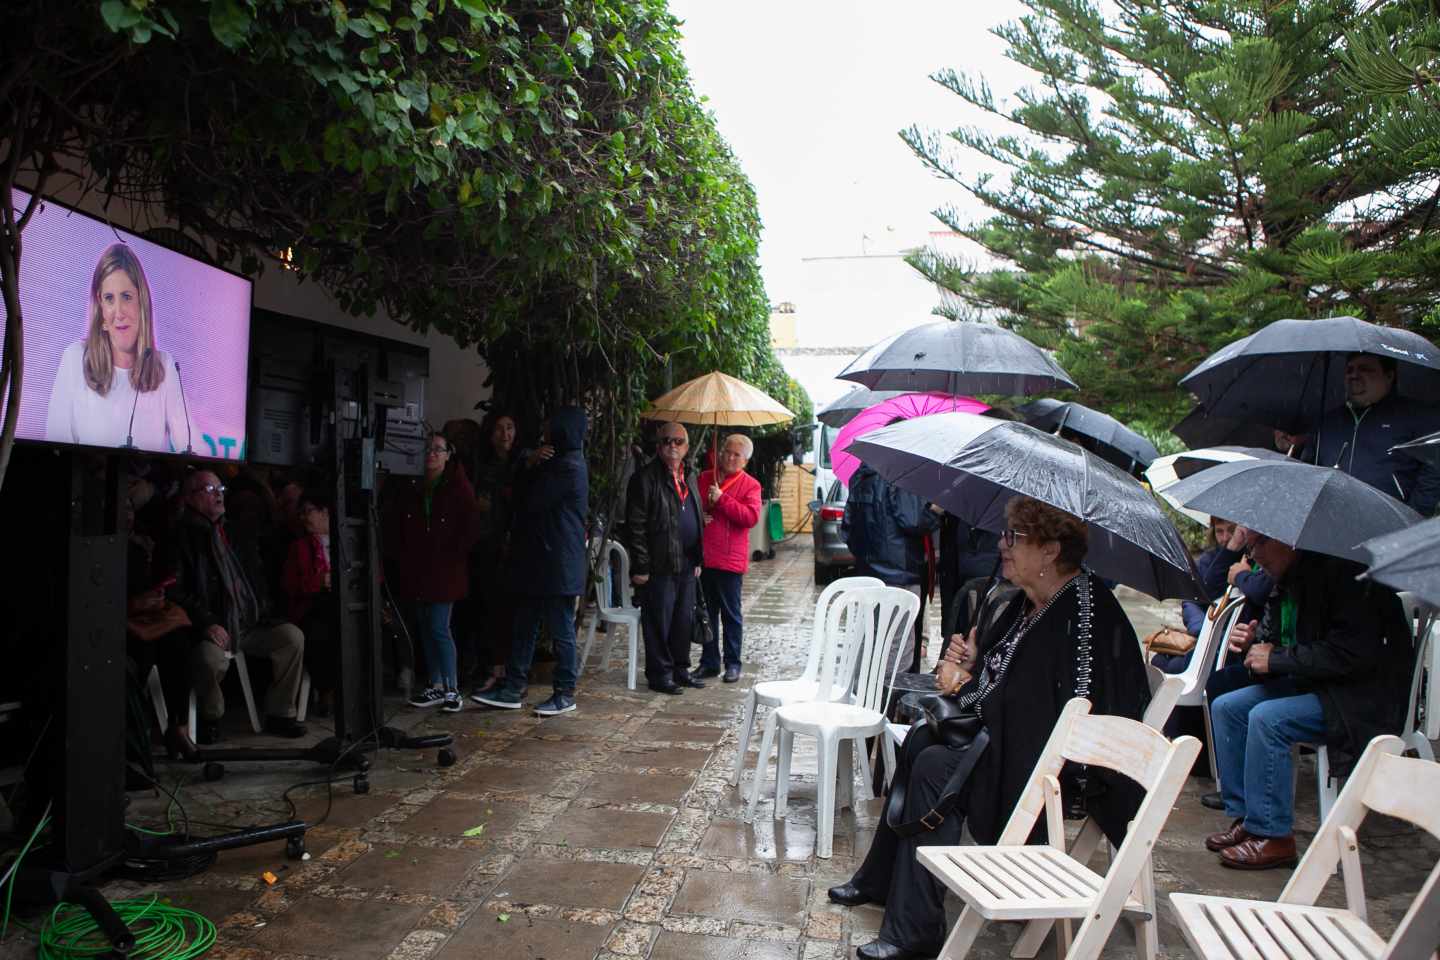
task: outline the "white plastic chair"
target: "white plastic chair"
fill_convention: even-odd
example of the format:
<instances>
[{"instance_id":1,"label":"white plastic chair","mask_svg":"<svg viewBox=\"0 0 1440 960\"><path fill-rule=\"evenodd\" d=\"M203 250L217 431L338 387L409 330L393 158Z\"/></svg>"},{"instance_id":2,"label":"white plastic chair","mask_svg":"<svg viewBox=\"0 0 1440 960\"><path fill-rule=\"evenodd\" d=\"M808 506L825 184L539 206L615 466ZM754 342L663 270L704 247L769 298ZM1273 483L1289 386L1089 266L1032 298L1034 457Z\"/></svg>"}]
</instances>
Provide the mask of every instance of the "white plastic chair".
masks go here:
<instances>
[{"instance_id":1,"label":"white plastic chair","mask_svg":"<svg viewBox=\"0 0 1440 960\"><path fill-rule=\"evenodd\" d=\"M589 617L585 645L577 666L577 679L582 674L595 640L597 623L602 622L614 626L626 626L628 635L628 664L627 687L632 690L636 689L639 648L642 635L642 611L634 604L630 583L630 563L627 550L615 540L605 540L599 558L599 575L595 583L596 607L594 615ZM602 669L607 665L614 640L614 629L607 629L605 646L600 661ZM615 581L617 577L621 588L619 605L613 602Z\"/></svg>"},{"instance_id":2,"label":"white plastic chair","mask_svg":"<svg viewBox=\"0 0 1440 960\"><path fill-rule=\"evenodd\" d=\"M837 779L842 787L841 801L853 802L853 755L864 756L863 739L883 733L888 725L884 710L891 680L900 663L887 666L913 626L919 607L919 598L909 591L886 586L846 592L842 603L831 610L826 632L839 632L841 616L849 621L848 628L860 641L848 643L843 657L822 659L819 689L833 689L835 680L856 675L853 697L785 704L773 710L767 718L746 818L753 821L771 745L779 732L774 818L785 817L794 737L797 733L818 738L817 834L816 856L827 860L832 854ZM887 738L884 743L886 768L894 768L893 751ZM870 778L868 764L862 763L862 779L869 794ZM859 746L846 751L842 761L840 747L842 742Z\"/></svg>"},{"instance_id":3,"label":"white plastic chair","mask_svg":"<svg viewBox=\"0 0 1440 960\"><path fill-rule=\"evenodd\" d=\"M831 606L842 594L856 589L880 587L884 584L875 577L849 577L835 580L826 587L816 601L810 646L804 669L800 676L789 679L758 682L751 687L746 696L744 717L741 725L736 757L730 780L730 785L738 785L750 741L753 736L758 706L774 708L790 703L815 699L819 690L818 678L825 639L825 629ZM764 766L757 767L757 778L763 774Z\"/></svg>"},{"instance_id":4,"label":"white plastic chair","mask_svg":"<svg viewBox=\"0 0 1440 960\"><path fill-rule=\"evenodd\" d=\"M1235 605L1223 622L1215 627L1214 664L1209 673L1217 672L1224 667L1229 655L1228 637L1238 622L1244 606L1243 602ZM1213 731L1210 701L1205 688L1209 678L1208 673L1205 682L1198 684L1197 691L1202 709L1204 730L1208 752L1211 775L1218 791L1221 787Z\"/></svg>"},{"instance_id":5,"label":"white plastic chair","mask_svg":"<svg viewBox=\"0 0 1440 960\"><path fill-rule=\"evenodd\" d=\"M243 696L253 731L257 734L262 733L264 729L257 708L249 675L245 654L237 648L227 654L228 659L232 659L240 682ZM302 681L298 692L296 722L304 722L308 712L308 705L311 686L311 679L308 671L302 669ZM192 710L192 730L194 720Z\"/></svg>"},{"instance_id":6,"label":"white plastic chair","mask_svg":"<svg viewBox=\"0 0 1440 960\"><path fill-rule=\"evenodd\" d=\"M1090 702L1076 697L1066 705L1018 803L995 846L922 846L916 851L919 861L967 904L939 955L944 960L965 958L985 923L994 920L1032 921L1032 927L1060 921L1057 954L1066 960L1096 960L1118 919L1124 914L1135 928L1137 954L1152 959L1157 945L1153 880L1148 869L1151 852L1200 749L1199 740L1185 735L1172 742L1151 727L1119 716L1089 716ZM1067 760L1114 770L1127 776L1146 789L1146 796L1103 877L1066 852L1059 772ZM1027 840L1043 813L1049 842L1028 846ZM1070 921L1082 921L1072 943Z\"/></svg>"},{"instance_id":7,"label":"white plastic chair","mask_svg":"<svg viewBox=\"0 0 1440 960\"><path fill-rule=\"evenodd\" d=\"M1201 960L1250 960L1256 958L1375 960L1423 960L1433 955L1440 940L1440 860L1432 869L1388 942L1369 926L1357 836L1361 824L1371 811L1408 821L1440 837L1440 809L1434 801L1440 794L1440 766L1426 760L1403 758L1405 743L1398 737L1386 736L1373 739L1276 902L1176 893L1170 895L1176 919L1187 941ZM1342 909L1314 905L1338 866L1342 870L1346 907Z\"/></svg>"},{"instance_id":8,"label":"white plastic chair","mask_svg":"<svg viewBox=\"0 0 1440 960\"><path fill-rule=\"evenodd\" d=\"M147 679L147 687L161 732L169 730L169 719L157 666L152 666ZM189 694L188 728L194 737L196 730L196 696L192 687Z\"/></svg>"},{"instance_id":9,"label":"white plastic chair","mask_svg":"<svg viewBox=\"0 0 1440 960\"><path fill-rule=\"evenodd\" d=\"M1402 737L1407 750L1413 750L1421 759L1436 760L1430 741L1440 739L1440 645L1436 636L1437 610L1419 603L1411 593L1401 593L1400 597L1405 606L1407 621L1415 625L1415 640L1416 658Z\"/></svg>"}]
</instances>

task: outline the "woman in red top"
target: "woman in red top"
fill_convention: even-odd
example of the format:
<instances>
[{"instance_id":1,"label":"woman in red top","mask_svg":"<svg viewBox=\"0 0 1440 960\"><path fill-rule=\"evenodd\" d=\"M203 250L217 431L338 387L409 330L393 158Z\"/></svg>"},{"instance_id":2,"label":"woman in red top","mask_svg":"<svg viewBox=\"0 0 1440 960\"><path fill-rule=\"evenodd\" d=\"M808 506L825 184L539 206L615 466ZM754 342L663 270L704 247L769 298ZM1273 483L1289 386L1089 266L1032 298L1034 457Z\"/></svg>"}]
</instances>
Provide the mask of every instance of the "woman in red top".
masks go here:
<instances>
[{"instance_id":1,"label":"woman in red top","mask_svg":"<svg viewBox=\"0 0 1440 960\"><path fill-rule=\"evenodd\" d=\"M724 656L724 683L736 682L740 678L742 637L741 594L742 578L749 565L749 532L759 520L761 504L759 482L744 471L753 451L753 444L749 437L736 433L726 438L719 454L718 469L703 471L698 482L704 499L703 564L702 585L711 622L711 640L702 650L699 676L703 678L721 675L720 636L723 622Z\"/></svg>"},{"instance_id":2,"label":"woman in red top","mask_svg":"<svg viewBox=\"0 0 1440 960\"><path fill-rule=\"evenodd\" d=\"M329 599L332 586L332 565L330 512L325 498L305 491L299 498L296 517L303 532L290 543L282 571L282 587L287 599L289 621L300 627L306 639L305 650L306 665L318 694L317 715L328 716L331 711L338 674L337 624Z\"/></svg>"},{"instance_id":3,"label":"woman in red top","mask_svg":"<svg viewBox=\"0 0 1440 960\"><path fill-rule=\"evenodd\" d=\"M468 595L468 554L476 539L478 511L474 491L462 466L451 462L453 448L444 436L437 432L427 439L424 477L417 478L391 478L387 484L388 502L384 524L385 570L387 582L400 600L409 605L412 623L420 637L430 680L429 685L409 700L413 707L440 706L445 712L458 712L462 706L458 690L456 650L451 631L451 615L454 603Z\"/></svg>"}]
</instances>

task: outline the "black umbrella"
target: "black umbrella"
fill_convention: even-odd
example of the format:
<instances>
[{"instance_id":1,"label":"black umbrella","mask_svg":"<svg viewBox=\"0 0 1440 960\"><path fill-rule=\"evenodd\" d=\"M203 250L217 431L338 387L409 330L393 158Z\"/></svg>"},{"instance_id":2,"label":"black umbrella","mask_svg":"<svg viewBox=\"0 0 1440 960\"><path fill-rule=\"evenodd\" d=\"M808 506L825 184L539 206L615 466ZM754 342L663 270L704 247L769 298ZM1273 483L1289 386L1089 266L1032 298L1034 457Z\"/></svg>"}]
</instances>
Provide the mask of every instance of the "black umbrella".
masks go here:
<instances>
[{"instance_id":1,"label":"black umbrella","mask_svg":"<svg viewBox=\"0 0 1440 960\"><path fill-rule=\"evenodd\" d=\"M1086 566L1101 576L1118 581L1158 598L1200 599L1204 595L1184 544L1156 501L1134 478L1077 445L1024 424L964 413L941 413L888 426L857 439L849 449L889 481L927 499L974 526L998 533L1007 526L1004 514L1007 501L1016 494L1032 497L1086 521L1091 526Z\"/></svg>"},{"instance_id":2,"label":"black umbrella","mask_svg":"<svg viewBox=\"0 0 1440 960\"><path fill-rule=\"evenodd\" d=\"M1359 545L1366 540L1410 526L1420 520L1419 514L1398 500L1334 468L1311 465L1288 459L1247 460L1213 465L1169 487L1166 493L1184 506L1230 520L1295 547L1352 560L1365 559Z\"/></svg>"},{"instance_id":3,"label":"black umbrella","mask_svg":"<svg viewBox=\"0 0 1440 960\"><path fill-rule=\"evenodd\" d=\"M841 379L856 381L874 390L931 391L968 395L981 394L1026 395L1078 387L1042 348L1003 328L980 323L939 321L908 329L871 347L837 376Z\"/></svg>"},{"instance_id":4,"label":"black umbrella","mask_svg":"<svg viewBox=\"0 0 1440 960\"><path fill-rule=\"evenodd\" d=\"M1215 416L1206 411L1204 407L1197 407L1172 428L1171 432L1193 449L1229 446L1271 448L1274 442L1274 428L1253 421Z\"/></svg>"},{"instance_id":5,"label":"black umbrella","mask_svg":"<svg viewBox=\"0 0 1440 960\"><path fill-rule=\"evenodd\" d=\"M1361 545L1360 550L1368 561L1369 568L1364 575L1396 590L1412 592L1427 604L1440 607L1440 518L1433 518L1411 527L1370 540Z\"/></svg>"},{"instance_id":6,"label":"black umbrella","mask_svg":"<svg viewBox=\"0 0 1440 960\"><path fill-rule=\"evenodd\" d=\"M1432 466L1440 466L1440 431L1391 447L1390 452L1404 454Z\"/></svg>"},{"instance_id":7,"label":"black umbrella","mask_svg":"<svg viewBox=\"0 0 1440 960\"><path fill-rule=\"evenodd\" d=\"M838 429L844 426L862 411L872 406L901 395L904 391L894 390L874 391L862 386L855 386L843 396L824 405L815 415L819 422Z\"/></svg>"},{"instance_id":8,"label":"black umbrella","mask_svg":"<svg viewBox=\"0 0 1440 960\"><path fill-rule=\"evenodd\" d=\"M1026 423L1048 432L1058 432L1065 437L1068 430L1093 442L1080 444L1128 473L1147 467L1159 456L1158 450L1144 437L1110 416L1079 403L1044 398L1018 408Z\"/></svg>"},{"instance_id":9,"label":"black umbrella","mask_svg":"<svg viewBox=\"0 0 1440 960\"><path fill-rule=\"evenodd\" d=\"M1215 352L1180 381L1210 414L1261 423L1293 432L1315 430L1323 414L1345 402L1344 372L1346 355L1359 352L1392 358L1401 366L1396 389L1402 394L1430 404L1440 400L1440 350L1421 336L1405 330L1378 326L1349 316L1311 320L1287 319L1277 321Z\"/></svg>"}]
</instances>

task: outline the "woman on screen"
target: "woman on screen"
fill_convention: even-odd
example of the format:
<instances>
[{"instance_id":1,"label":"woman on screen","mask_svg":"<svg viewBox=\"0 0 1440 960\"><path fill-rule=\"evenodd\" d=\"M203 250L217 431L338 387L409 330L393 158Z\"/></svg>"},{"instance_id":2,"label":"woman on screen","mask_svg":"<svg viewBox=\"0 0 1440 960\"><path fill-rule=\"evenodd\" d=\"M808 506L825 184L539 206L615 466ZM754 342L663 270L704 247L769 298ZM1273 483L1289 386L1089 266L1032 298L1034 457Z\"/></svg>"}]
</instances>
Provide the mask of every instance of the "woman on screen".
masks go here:
<instances>
[{"instance_id":1,"label":"woman on screen","mask_svg":"<svg viewBox=\"0 0 1440 960\"><path fill-rule=\"evenodd\" d=\"M105 447L129 446L156 452L181 452L195 441L172 356L156 348L151 293L142 267L131 247L119 242L106 249L95 267L90 286L87 338L66 348L59 363L47 413L46 440Z\"/></svg>"}]
</instances>

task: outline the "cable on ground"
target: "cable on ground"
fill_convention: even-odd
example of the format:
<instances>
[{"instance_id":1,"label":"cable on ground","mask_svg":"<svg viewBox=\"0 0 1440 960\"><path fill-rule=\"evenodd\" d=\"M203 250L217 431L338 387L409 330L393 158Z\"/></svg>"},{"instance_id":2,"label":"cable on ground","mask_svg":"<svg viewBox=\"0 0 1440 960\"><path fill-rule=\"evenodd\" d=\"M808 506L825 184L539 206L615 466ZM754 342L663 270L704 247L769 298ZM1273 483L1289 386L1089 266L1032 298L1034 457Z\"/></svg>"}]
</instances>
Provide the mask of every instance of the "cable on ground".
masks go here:
<instances>
[{"instance_id":1,"label":"cable on ground","mask_svg":"<svg viewBox=\"0 0 1440 960\"><path fill-rule=\"evenodd\" d=\"M127 956L131 960L192 960L201 956L212 947L216 939L216 928L210 920L197 912L160 902L155 896L148 899L132 899L113 902L112 907L134 936L136 944ZM85 909L75 904L61 903L51 911L40 931L37 957L41 960L68 960L108 955L113 949L111 943Z\"/></svg>"}]
</instances>

